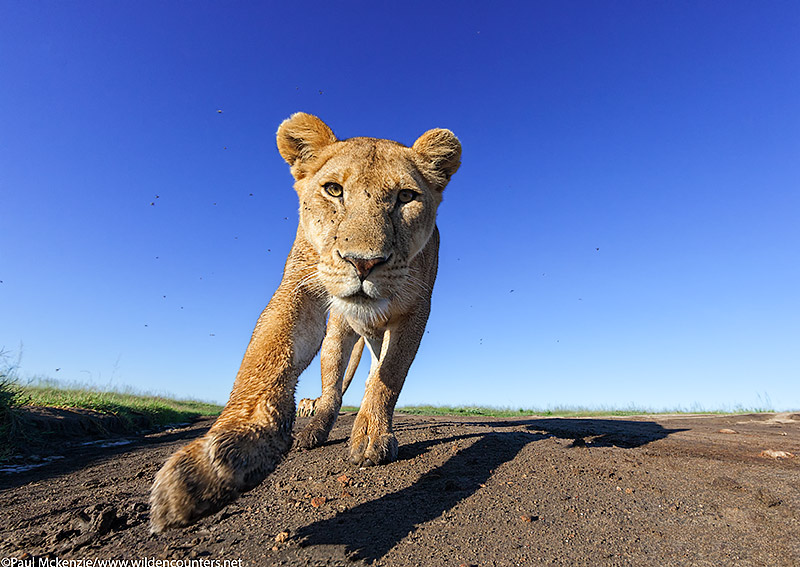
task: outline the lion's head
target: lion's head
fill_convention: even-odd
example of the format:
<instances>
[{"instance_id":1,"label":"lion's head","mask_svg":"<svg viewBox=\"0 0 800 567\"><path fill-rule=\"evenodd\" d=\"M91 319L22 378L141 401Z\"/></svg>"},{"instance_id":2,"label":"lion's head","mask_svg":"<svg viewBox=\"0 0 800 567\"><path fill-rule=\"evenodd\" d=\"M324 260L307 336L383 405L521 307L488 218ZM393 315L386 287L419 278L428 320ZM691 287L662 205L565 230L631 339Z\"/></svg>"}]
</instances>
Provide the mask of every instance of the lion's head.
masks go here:
<instances>
[{"instance_id":1,"label":"lion's head","mask_svg":"<svg viewBox=\"0 0 800 567\"><path fill-rule=\"evenodd\" d=\"M436 210L441 201L443 189L460 165L461 145L453 133L442 128L425 132L410 148L389 140L359 137L339 141L328 126L315 116L298 112L282 123L277 132L277 144L282 157L290 164L300 202L300 230L319 255L316 273L311 275L327 294L333 308L360 319L375 319L387 315L392 305L406 297L415 297L426 290L419 290L412 267L412 261L425 247L435 230Z\"/></svg>"}]
</instances>

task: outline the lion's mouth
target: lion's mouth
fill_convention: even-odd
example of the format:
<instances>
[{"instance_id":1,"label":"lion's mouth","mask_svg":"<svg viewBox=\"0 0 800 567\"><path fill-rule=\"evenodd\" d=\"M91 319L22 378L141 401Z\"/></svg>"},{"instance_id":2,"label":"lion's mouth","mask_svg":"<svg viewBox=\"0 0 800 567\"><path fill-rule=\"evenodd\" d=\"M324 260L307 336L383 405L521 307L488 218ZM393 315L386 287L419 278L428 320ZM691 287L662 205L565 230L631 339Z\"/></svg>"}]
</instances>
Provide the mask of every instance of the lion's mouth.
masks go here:
<instances>
[{"instance_id":1,"label":"lion's mouth","mask_svg":"<svg viewBox=\"0 0 800 567\"><path fill-rule=\"evenodd\" d=\"M334 296L332 299L332 308L348 317L366 324L372 324L381 321L387 316L390 302L382 298L374 298L370 296L363 290L344 296Z\"/></svg>"},{"instance_id":2,"label":"lion's mouth","mask_svg":"<svg viewBox=\"0 0 800 567\"><path fill-rule=\"evenodd\" d=\"M368 303L373 302L377 299L368 295L362 288L355 292L349 295L341 297L342 300L351 301L357 303Z\"/></svg>"}]
</instances>

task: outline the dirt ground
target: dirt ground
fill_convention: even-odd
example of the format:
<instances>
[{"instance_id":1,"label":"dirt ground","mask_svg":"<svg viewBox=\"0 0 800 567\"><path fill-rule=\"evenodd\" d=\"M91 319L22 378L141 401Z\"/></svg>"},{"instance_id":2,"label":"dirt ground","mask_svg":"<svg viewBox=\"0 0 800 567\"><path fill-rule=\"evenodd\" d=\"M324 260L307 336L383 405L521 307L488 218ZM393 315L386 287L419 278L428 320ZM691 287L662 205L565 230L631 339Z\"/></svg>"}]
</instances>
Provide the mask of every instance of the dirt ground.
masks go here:
<instances>
[{"instance_id":1,"label":"dirt ground","mask_svg":"<svg viewBox=\"0 0 800 567\"><path fill-rule=\"evenodd\" d=\"M0 472L0 556L3 567L23 564L12 559L191 559L171 565L215 567L245 565L390 565L395 566L596 565L800 566L800 414L780 414L573 419L525 417L515 419L396 416L395 427L400 444L399 460L387 466L359 469L343 461L346 439L355 414L342 414L329 442L315 451L292 451L271 477L223 511L188 528L153 536L148 531L148 492L155 473L173 450L207 430L210 421L104 444L61 445L60 458L26 472Z\"/></svg>"}]
</instances>

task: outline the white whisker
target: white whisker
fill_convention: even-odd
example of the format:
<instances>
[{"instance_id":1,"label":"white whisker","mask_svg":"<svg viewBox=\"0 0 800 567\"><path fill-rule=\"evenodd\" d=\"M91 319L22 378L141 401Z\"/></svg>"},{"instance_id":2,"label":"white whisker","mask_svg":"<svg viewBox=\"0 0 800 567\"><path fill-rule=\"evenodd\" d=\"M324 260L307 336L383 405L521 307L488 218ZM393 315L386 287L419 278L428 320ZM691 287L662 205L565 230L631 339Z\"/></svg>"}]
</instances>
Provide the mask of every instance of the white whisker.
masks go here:
<instances>
[{"instance_id":1,"label":"white whisker","mask_svg":"<svg viewBox=\"0 0 800 567\"><path fill-rule=\"evenodd\" d=\"M296 293L301 289L320 297L325 297L327 294L324 286L317 276L317 272L315 268L299 279L291 293Z\"/></svg>"}]
</instances>

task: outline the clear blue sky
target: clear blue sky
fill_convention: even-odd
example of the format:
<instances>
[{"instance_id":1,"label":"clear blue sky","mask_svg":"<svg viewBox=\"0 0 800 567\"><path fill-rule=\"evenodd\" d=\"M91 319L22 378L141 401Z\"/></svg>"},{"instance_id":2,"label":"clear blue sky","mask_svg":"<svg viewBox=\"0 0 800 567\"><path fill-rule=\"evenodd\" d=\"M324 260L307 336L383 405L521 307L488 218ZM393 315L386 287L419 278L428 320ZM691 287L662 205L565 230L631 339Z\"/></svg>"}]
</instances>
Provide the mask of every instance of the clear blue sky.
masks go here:
<instances>
[{"instance_id":1,"label":"clear blue sky","mask_svg":"<svg viewBox=\"0 0 800 567\"><path fill-rule=\"evenodd\" d=\"M274 132L281 121L297 110L319 115L340 136L389 137L409 145L429 127L449 127L463 142L463 165L448 188L438 219L443 235L439 275L427 333L399 403L467 404L544 408L556 405L729 408L770 404L779 409L800 409L800 4L793 2L310 2L45 2L0 0L0 344L16 358L22 344L21 373L225 401L257 316L276 287L294 235L298 207L287 167L275 149ZM317 361L299 382L298 397L319 395ZM358 405L365 377L363 370L344 402Z\"/></svg>"}]
</instances>

